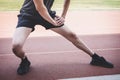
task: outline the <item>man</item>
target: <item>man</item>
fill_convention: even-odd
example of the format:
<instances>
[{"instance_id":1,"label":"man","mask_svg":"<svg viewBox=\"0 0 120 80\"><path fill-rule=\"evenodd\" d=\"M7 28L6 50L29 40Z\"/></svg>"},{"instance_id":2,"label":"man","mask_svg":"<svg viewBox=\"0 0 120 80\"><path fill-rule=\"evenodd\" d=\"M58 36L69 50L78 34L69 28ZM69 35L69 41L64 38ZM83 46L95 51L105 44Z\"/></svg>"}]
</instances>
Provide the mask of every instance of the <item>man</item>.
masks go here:
<instances>
[{"instance_id":1,"label":"man","mask_svg":"<svg viewBox=\"0 0 120 80\"><path fill-rule=\"evenodd\" d=\"M35 25L41 25L47 29L49 29L61 35L71 42L78 48L88 54L92 59L93 60L89 63L92 65L100 66L108 68L113 68L113 64L107 61L102 57L100 57L91 50L80 40L79 40L77 36L67 28L66 27L64 24L66 16L70 2L70 0L64 0L64 4L63 9L61 16L57 16L55 11L52 11L51 8L53 4L54 0L25 0L23 5L18 16L18 22L16 30L14 34L13 41L13 47L12 49L14 54L21 59L21 62L17 70L17 73L21 75L25 74L29 71L30 65L31 64L22 48L23 48L24 43L27 38L32 31L33 33Z\"/></svg>"}]
</instances>

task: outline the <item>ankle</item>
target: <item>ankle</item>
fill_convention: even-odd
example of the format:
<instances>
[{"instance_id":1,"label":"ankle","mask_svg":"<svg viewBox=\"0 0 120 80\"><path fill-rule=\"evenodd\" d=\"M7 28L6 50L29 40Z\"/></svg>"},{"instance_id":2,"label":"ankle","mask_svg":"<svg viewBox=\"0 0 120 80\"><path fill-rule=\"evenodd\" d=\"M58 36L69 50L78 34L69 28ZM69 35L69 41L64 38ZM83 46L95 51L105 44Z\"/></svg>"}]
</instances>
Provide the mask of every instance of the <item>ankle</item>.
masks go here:
<instances>
[{"instance_id":1,"label":"ankle","mask_svg":"<svg viewBox=\"0 0 120 80\"><path fill-rule=\"evenodd\" d=\"M20 59L23 60L28 59L26 58L28 57L24 56Z\"/></svg>"},{"instance_id":2,"label":"ankle","mask_svg":"<svg viewBox=\"0 0 120 80\"><path fill-rule=\"evenodd\" d=\"M100 57L98 54L94 53L91 57L93 58L97 58Z\"/></svg>"}]
</instances>

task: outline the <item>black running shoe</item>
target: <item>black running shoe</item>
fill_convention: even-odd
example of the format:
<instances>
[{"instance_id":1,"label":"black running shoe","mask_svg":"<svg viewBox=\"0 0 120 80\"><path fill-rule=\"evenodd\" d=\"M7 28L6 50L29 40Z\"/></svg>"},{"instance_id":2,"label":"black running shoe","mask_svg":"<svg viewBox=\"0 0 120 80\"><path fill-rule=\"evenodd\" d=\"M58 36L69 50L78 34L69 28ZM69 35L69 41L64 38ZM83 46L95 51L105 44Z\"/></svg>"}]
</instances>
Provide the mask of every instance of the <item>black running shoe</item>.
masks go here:
<instances>
[{"instance_id":1,"label":"black running shoe","mask_svg":"<svg viewBox=\"0 0 120 80\"><path fill-rule=\"evenodd\" d=\"M17 73L20 75L26 74L29 70L31 62L30 64L30 62L27 58L26 56L26 58L22 60L17 70Z\"/></svg>"},{"instance_id":2,"label":"black running shoe","mask_svg":"<svg viewBox=\"0 0 120 80\"><path fill-rule=\"evenodd\" d=\"M92 65L99 66L107 68L113 68L115 66L113 64L105 60L104 57L100 57L96 54L95 53L92 57L92 61L89 63Z\"/></svg>"}]
</instances>

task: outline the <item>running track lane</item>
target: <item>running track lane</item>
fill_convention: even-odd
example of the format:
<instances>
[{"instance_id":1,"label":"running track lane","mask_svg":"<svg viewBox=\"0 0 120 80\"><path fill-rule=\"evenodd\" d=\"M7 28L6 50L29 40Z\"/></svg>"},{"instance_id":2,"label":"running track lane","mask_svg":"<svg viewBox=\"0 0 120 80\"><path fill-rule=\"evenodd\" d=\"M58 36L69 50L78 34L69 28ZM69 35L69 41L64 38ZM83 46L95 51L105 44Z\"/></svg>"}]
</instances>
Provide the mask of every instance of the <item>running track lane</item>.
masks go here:
<instances>
[{"instance_id":1,"label":"running track lane","mask_svg":"<svg viewBox=\"0 0 120 80\"><path fill-rule=\"evenodd\" d=\"M85 77L96 76L107 75L120 74L120 57L119 59L120 53L119 55L120 51L120 35L115 34L113 35L100 35L82 36L78 36L83 40L84 40L89 47L90 47L100 55L104 56L104 57L115 65L115 68L111 69L103 68L89 65L90 59L91 61L90 57L77 49L69 42L63 38L61 37L37 37L29 38L27 43L25 45L25 51L26 51L29 58L32 63L31 68L29 73L23 76L20 76L16 74L16 70L19 64L20 60L12 54L11 50L11 38L1 38L0 41L0 79L3 80L55 80L71 78L78 78ZM34 45L33 43L34 41Z\"/></svg>"}]
</instances>

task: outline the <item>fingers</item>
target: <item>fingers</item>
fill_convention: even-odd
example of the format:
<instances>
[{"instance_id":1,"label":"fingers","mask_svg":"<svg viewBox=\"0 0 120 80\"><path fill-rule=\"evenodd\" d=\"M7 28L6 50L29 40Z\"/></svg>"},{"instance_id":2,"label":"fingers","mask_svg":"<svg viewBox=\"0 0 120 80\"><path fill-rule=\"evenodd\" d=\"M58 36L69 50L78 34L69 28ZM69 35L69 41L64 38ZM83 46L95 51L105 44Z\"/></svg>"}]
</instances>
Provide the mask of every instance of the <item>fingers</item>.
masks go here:
<instances>
[{"instance_id":1,"label":"fingers","mask_svg":"<svg viewBox=\"0 0 120 80\"><path fill-rule=\"evenodd\" d=\"M54 19L56 22L58 27L59 26L60 26L64 24L65 20L63 17L56 16Z\"/></svg>"}]
</instances>

